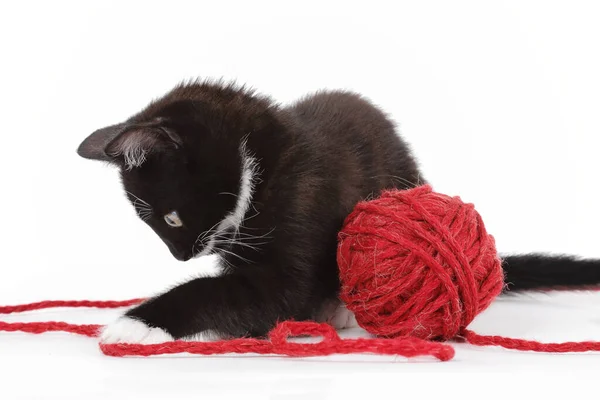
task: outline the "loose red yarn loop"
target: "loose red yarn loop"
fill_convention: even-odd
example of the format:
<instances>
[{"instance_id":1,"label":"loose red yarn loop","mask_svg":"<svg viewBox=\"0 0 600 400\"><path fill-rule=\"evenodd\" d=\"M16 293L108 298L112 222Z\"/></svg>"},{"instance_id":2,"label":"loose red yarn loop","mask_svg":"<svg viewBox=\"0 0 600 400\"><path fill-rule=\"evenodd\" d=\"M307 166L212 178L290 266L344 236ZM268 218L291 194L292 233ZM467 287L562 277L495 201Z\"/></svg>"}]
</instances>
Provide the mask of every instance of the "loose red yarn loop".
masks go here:
<instances>
[{"instance_id":1,"label":"loose red yarn loop","mask_svg":"<svg viewBox=\"0 0 600 400\"><path fill-rule=\"evenodd\" d=\"M324 323L317 323L309 325L299 323L291 321L285 321L276 325L274 329L270 332L269 337L270 341L275 345L282 345L286 344L289 337L300 336L323 336L323 342L329 342L327 343L342 341L334 327Z\"/></svg>"},{"instance_id":2,"label":"loose red yarn loop","mask_svg":"<svg viewBox=\"0 0 600 400\"><path fill-rule=\"evenodd\" d=\"M354 313L359 325L371 333L386 337L412 336L424 339L450 339L456 336L501 292L503 285L503 273L493 237L488 234L481 218L472 205L463 203L461 199L433 192L431 186L427 185L408 190L385 191L378 199L359 203L347 218L339 237L338 260L342 285L341 298Z\"/></svg>"}]
</instances>

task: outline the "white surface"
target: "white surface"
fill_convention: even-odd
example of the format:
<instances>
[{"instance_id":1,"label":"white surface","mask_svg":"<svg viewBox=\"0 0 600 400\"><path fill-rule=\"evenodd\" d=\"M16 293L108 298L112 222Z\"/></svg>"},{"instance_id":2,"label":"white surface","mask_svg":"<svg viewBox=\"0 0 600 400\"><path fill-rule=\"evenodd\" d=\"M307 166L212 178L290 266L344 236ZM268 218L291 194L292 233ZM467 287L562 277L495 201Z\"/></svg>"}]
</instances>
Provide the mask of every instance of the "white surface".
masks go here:
<instances>
[{"instance_id":1,"label":"white surface","mask_svg":"<svg viewBox=\"0 0 600 400\"><path fill-rule=\"evenodd\" d=\"M488 2L394 2L394 8L374 2L298 3L170 2L161 6L144 2L3 2L0 11L0 109L2 113L1 197L0 305L48 299L117 299L149 295L207 269L207 259L182 264L172 258L166 247L137 217L120 190L116 170L76 157L75 148L85 136L101 126L119 122L185 77L202 76L236 78L285 103L318 88L350 88L366 94L393 116L415 151L427 177L437 189L475 203L502 251L555 251L600 258L598 226L600 102L599 6L597 2L508 1L492 5ZM411 361L355 356L300 360L247 357L174 357L155 359L113 359L102 356L91 339L62 334L36 335L0 332L0 399L200 398L430 398L518 398L528 393L547 398L596 398L600 354L541 355L459 345L454 362ZM500 300L473 325L479 332L555 341L600 339L600 294L559 293ZM4 320L49 319L106 323L117 317L117 312L78 310L45 312L0 318Z\"/></svg>"}]
</instances>

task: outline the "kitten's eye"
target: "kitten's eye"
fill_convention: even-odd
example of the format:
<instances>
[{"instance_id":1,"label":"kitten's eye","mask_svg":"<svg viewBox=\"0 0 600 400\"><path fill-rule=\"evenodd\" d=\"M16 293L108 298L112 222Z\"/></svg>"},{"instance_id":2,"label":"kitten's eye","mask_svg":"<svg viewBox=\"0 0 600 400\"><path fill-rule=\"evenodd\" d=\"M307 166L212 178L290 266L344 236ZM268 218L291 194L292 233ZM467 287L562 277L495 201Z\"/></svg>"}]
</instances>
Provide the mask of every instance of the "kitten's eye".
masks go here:
<instances>
[{"instance_id":1,"label":"kitten's eye","mask_svg":"<svg viewBox=\"0 0 600 400\"><path fill-rule=\"evenodd\" d=\"M175 227L181 227L183 224L176 211L172 211L164 216L164 219L166 223L170 226Z\"/></svg>"}]
</instances>

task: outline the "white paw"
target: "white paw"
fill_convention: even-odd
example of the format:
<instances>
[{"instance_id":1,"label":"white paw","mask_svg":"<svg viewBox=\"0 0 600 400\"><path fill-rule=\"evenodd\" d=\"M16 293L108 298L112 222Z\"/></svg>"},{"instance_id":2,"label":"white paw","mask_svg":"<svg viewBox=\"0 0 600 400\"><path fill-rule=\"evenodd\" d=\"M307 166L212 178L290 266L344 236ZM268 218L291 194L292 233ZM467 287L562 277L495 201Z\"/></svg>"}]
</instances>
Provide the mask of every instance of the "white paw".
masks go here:
<instances>
[{"instance_id":1,"label":"white paw","mask_svg":"<svg viewBox=\"0 0 600 400\"><path fill-rule=\"evenodd\" d=\"M337 329L344 329L355 328L359 326L356 320L354 313L346 308L345 304L340 304L329 322L331 325Z\"/></svg>"},{"instance_id":2,"label":"white paw","mask_svg":"<svg viewBox=\"0 0 600 400\"><path fill-rule=\"evenodd\" d=\"M116 343L149 344L154 344L172 341L174 340L172 336L162 329L149 327L144 323L124 315L114 322L104 327L101 332L100 337L100 342L107 344Z\"/></svg>"},{"instance_id":3,"label":"white paw","mask_svg":"<svg viewBox=\"0 0 600 400\"><path fill-rule=\"evenodd\" d=\"M347 309L344 303L337 301L326 302L315 319L319 322L325 322L337 329L344 329L355 328L359 326L356 320L354 313Z\"/></svg>"}]
</instances>

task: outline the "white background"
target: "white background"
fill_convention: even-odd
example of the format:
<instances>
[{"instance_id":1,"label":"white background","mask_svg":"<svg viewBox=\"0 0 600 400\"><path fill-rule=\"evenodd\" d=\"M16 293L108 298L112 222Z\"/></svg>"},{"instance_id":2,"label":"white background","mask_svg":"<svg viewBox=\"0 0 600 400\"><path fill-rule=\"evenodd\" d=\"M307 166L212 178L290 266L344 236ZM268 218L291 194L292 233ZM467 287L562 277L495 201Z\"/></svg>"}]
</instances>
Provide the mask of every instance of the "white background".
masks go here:
<instances>
[{"instance_id":1,"label":"white background","mask_svg":"<svg viewBox=\"0 0 600 400\"><path fill-rule=\"evenodd\" d=\"M595 1L421 2L200 2L51 2L4 2L0 9L1 210L0 305L51 299L118 299L147 296L208 268L210 259L183 264L173 259L165 246L137 217L120 190L116 169L76 157L75 148L96 128L123 120L186 77L224 77L248 84L284 103L321 88L350 88L369 96L398 122L402 135L410 142L427 178L438 190L475 203L502 252L548 251L600 258L600 236L598 136L600 132L600 6ZM227 357L197 357L142 359L112 359L101 355L92 339L59 334L0 333L0 395L3 399L198 398L361 398L518 397L528 392L547 397L597 398L600 354L542 355L460 345L451 363L354 356L305 360ZM479 332L550 341L600 339L600 293L533 294L499 300L471 326ZM53 319L104 324L117 316L117 311L63 310L2 317L8 321Z\"/></svg>"}]
</instances>

